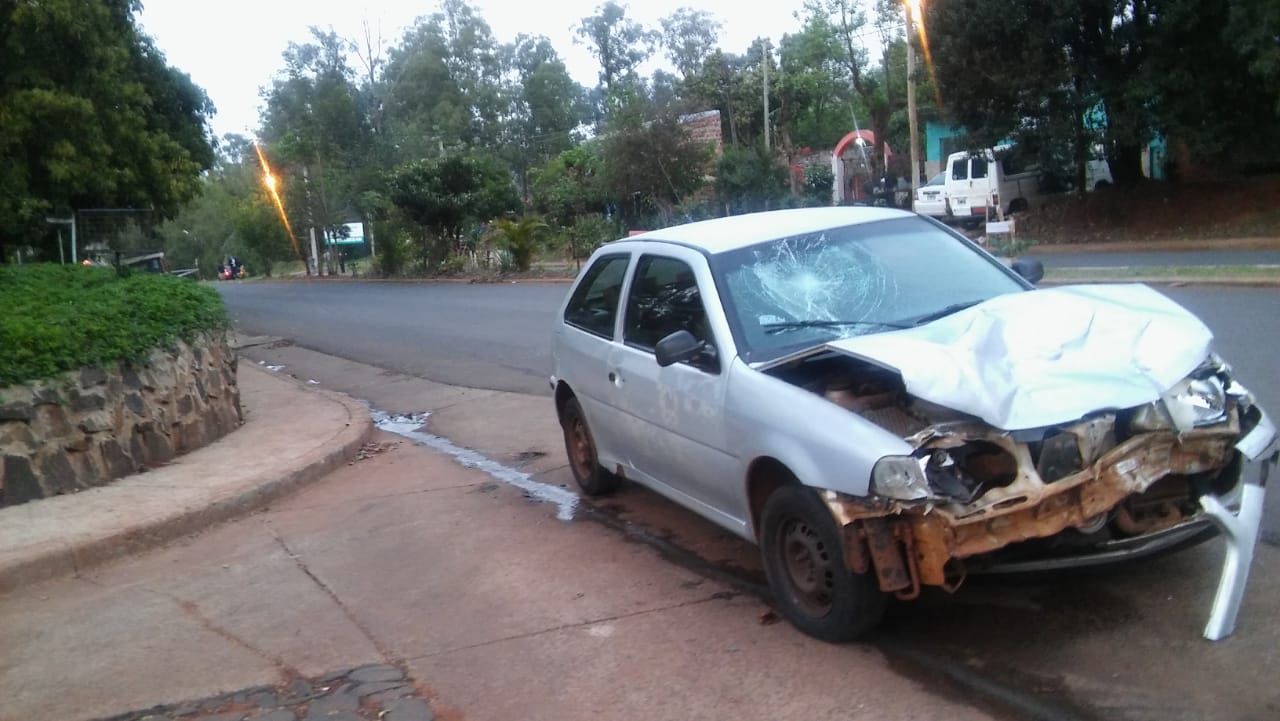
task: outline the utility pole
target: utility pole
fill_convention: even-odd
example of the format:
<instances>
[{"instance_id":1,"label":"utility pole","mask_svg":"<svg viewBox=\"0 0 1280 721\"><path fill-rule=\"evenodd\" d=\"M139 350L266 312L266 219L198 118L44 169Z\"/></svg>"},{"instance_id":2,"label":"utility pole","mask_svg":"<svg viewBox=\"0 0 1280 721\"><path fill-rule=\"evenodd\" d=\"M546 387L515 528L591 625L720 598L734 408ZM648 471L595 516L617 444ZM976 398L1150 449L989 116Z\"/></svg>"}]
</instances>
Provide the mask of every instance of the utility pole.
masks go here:
<instances>
[{"instance_id":1,"label":"utility pole","mask_svg":"<svg viewBox=\"0 0 1280 721\"><path fill-rule=\"evenodd\" d=\"M907 94L910 138L910 158L911 202L915 199L919 184L919 156L918 125L914 71L914 52L913 41L916 36L912 18L917 14L919 0L904 0L904 8L906 15L906 41Z\"/></svg>"},{"instance_id":2,"label":"utility pole","mask_svg":"<svg viewBox=\"0 0 1280 721\"><path fill-rule=\"evenodd\" d=\"M319 257L317 251L314 220L314 210L312 206L310 190L308 169L305 163L302 167L302 171L307 202L308 219L310 222L309 234L310 240L310 258L307 264L307 277L314 275L319 276Z\"/></svg>"},{"instance_id":3,"label":"utility pole","mask_svg":"<svg viewBox=\"0 0 1280 721\"><path fill-rule=\"evenodd\" d=\"M770 52L768 39L766 38L762 45L763 90L762 94L763 98L763 114L764 144L767 152L770 148L769 111L769 90L768 73L771 56Z\"/></svg>"}]
</instances>

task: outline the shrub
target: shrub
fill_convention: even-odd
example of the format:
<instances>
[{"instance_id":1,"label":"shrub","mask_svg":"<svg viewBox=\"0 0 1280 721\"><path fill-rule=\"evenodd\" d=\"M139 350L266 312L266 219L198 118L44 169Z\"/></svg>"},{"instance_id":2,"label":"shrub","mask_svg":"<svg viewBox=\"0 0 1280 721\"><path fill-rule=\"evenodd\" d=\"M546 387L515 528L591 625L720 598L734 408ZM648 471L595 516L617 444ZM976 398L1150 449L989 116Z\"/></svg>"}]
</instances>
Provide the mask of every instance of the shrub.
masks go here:
<instances>
[{"instance_id":1,"label":"shrub","mask_svg":"<svg viewBox=\"0 0 1280 721\"><path fill-rule=\"evenodd\" d=\"M385 239L378 247L378 252L373 262L374 270L380 277L387 278L399 276L406 270L417 252L417 244L410 238L398 235Z\"/></svg>"},{"instance_id":2,"label":"shrub","mask_svg":"<svg viewBox=\"0 0 1280 721\"><path fill-rule=\"evenodd\" d=\"M120 361L143 362L155 348L171 348L178 339L190 340L201 331L226 328L229 322L221 299L215 290L187 279L136 273L122 279L107 269L52 265L0 266L0 387L33 381L87 366L104 366Z\"/></svg>"},{"instance_id":3,"label":"shrub","mask_svg":"<svg viewBox=\"0 0 1280 721\"><path fill-rule=\"evenodd\" d=\"M834 181L834 176L830 167L825 165L811 165L805 167L804 174L803 194L805 205L813 207L826 206L831 204Z\"/></svg>"}]
</instances>

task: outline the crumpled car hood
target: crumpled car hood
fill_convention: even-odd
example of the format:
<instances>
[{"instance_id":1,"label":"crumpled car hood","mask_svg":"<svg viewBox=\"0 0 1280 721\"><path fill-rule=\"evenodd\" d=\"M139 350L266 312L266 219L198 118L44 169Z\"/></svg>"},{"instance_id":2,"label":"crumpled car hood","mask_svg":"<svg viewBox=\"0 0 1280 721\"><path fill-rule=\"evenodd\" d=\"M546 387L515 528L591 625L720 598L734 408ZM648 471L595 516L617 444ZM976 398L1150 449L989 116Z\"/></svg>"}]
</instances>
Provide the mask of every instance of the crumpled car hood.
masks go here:
<instances>
[{"instance_id":1,"label":"crumpled car hood","mask_svg":"<svg viewBox=\"0 0 1280 721\"><path fill-rule=\"evenodd\" d=\"M1143 285L1080 285L1007 294L917 328L841 339L824 346L899 371L907 391L916 397L979 417L997 428L1013 431L1073 421L1095 410L1129 408L1154 401L1203 362L1210 351L1212 333L1198 318L1161 294Z\"/></svg>"}]
</instances>

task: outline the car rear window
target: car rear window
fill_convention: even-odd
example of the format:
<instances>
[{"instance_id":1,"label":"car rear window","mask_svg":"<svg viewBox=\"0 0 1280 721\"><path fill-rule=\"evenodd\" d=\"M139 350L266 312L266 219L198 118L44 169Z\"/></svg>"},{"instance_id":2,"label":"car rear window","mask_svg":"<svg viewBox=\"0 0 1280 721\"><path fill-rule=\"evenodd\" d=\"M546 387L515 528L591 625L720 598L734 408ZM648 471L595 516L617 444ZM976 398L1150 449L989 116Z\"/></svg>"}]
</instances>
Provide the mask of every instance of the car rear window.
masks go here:
<instances>
[{"instance_id":1,"label":"car rear window","mask_svg":"<svg viewBox=\"0 0 1280 721\"><path fill-rule=\"evenodd\" d=\"M588 268L565 308L564 321L568 324L588 332L612 339L623 281L630 258L628 254L601 256Z\"/></svg>"}]
</instances>

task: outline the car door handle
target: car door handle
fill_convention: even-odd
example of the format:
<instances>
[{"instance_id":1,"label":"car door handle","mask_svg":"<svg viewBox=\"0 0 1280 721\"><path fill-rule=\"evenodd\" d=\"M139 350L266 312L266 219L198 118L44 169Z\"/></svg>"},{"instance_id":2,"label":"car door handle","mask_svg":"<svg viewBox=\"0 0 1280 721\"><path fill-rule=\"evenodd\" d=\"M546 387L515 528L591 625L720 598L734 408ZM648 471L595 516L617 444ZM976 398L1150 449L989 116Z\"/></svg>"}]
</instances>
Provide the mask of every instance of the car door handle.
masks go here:
<instances>
[{"instance_id":1,"label":"car door handle","mask_svg":"<svg viewBox=\"0 0 1280 721\"><path fill-rule=\"evenodd\" d=\"M608 380L612 383L617 383L618 379L618 374L612 371L608 373Z\"/></svg>"}]
</instances>

